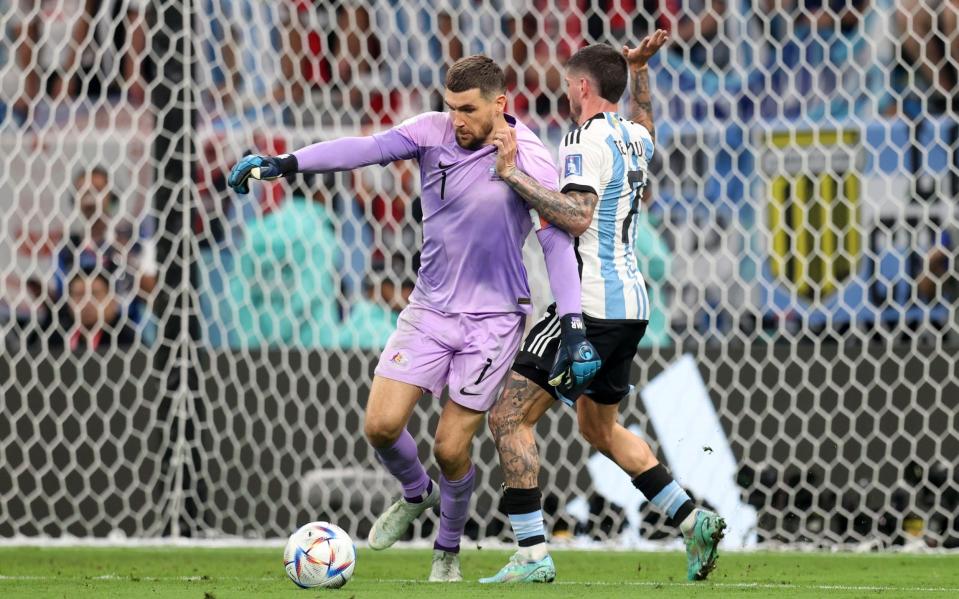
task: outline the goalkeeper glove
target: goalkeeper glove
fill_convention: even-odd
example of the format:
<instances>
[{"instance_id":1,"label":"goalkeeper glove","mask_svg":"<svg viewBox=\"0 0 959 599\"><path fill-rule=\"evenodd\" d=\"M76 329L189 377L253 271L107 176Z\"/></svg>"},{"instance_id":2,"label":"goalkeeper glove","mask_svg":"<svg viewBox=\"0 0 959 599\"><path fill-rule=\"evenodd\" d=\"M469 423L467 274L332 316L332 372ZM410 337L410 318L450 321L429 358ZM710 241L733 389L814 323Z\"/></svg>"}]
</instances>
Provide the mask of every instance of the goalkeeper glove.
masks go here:
<instances>
[{"instance_id":1,"label":"goalkeeper glove","mask_svg":"<svg viewBox=\"0 0 959 599\"><path fill-rule=\"evenodd\" d=\"M560 343L554 363L549 375L549 384L556 388L559 399L571 407L578 397L585 391L602 364L599 354L586 337L586 330L580 314L566 314L561 319L561 328Z\"/></svg>"},{"instance_id":2,"label":"goalkeeper glove","mask_svg":"<svg viewBox=\"0 0 959 599\"><path fill-rule=\"evenodd\" d=\"M298 169L297 158L291 154L285 154L278 157L254 155L247 155L236 164L232 169L228 179L228 185L239 193L244 194L249 193L248 179L265 180L273 180L285 176L296 173Z\"/></svg>"}]
</instances>

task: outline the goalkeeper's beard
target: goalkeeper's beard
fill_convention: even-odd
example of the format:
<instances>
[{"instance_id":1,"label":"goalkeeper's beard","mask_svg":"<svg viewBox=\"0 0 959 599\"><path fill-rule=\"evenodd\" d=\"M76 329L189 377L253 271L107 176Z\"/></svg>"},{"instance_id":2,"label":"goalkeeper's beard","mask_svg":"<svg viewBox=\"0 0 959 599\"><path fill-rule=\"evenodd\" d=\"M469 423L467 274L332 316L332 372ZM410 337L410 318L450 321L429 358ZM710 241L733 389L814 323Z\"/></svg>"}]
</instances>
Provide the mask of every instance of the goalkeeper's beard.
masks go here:
<instances>
[{"instance_id":1,"label":"goalkeeper's beard","mask_svg":"<svg viewBox=\"0 0 959 599\"><path fill-rule=\"evenodd\" d=\"M494 125L492 120L484 127L484 131L479 135L474 135L470 132L466 132L467 137L463 139L459 131L456 132L456 140L459 145L466 150L473 151L477 150L488 143L487 141L492 133Z\"/></svg>"}]
</instances>

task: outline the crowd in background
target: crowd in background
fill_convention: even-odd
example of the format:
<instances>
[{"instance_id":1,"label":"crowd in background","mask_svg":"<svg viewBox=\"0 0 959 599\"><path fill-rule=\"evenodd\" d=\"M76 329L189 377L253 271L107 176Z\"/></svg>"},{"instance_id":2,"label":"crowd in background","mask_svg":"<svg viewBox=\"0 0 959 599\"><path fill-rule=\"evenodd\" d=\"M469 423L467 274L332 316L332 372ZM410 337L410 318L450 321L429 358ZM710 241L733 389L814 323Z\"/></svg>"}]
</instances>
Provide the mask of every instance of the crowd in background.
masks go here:
<instances>
[{"instance_id":1,"label":"crowd in background","mask_svg":"<svg viewBox=\"0 0 959 599\"><path fill-rule=\"evenodd\" d=\"M423 110L442 110L441 91L446 66L466 55L483 52L506 64L510 110L554 144L569 128L569 108L563 95L562 64L579 46L590 42L633 43L657 26L672 30L673 42L653 66L658 119L678 131L684 123L708 120L744 130L753 119L855 122L900 118L917 131L921 120L956 114L959 2L792 0L763 0L748 8L731 0L534 0L517 13L509 0L412 3L393 0L375 10L358 2L203 0L196 4L194 73L198 115L197 206L191 224L197 243L198 301L213 345L302 344L308 347L381 347L415 283L420 220L416 168L411 164L262 186L251 200L229 193L224 181L230 165L245 152L282 153L306 131L373 132ZM148 105L154 68L150 57L151 3L138 0L2 0L6 62L15 65L15 93L0 100L0 126L23 130L74 120L86 109L107 112ZM149 329L150 306L159 274L150 215L133 223L123 214L109 164L77 170L66 204L75 219L57 247L54 272L25 286L36 307L20 317L25 336L77 348L128 342ZM744 182L733 176L711 190L705 173L694 173L706 182L691 189L664 182L640 225L637 253L658 310L644 343L664 345L687 328L707 337L747 326L732 316L723 272L684 284L671 266L676 250L691 255L722 243L725 212L704 202L715 195L721 208L749 195ZM902 304L953 302L956 271L953 239L941 230L923 248L912 248L904 266L895 264L882 302L892 301L896 284L906 284ZM669 153L653 167L681 177L693 164L671 165ZM671 324L666 303L682 303L691 318ZM679 217L675 207L703 204L707 208ZM683 224L692 222L701 235L683 237ZM897 43L876 43L885 26ZM749 326L780 326L764 316ZM237 146L235 131L254 132ZM682 276L696 276L692 265Z\"/></svg>"}]
</instances>

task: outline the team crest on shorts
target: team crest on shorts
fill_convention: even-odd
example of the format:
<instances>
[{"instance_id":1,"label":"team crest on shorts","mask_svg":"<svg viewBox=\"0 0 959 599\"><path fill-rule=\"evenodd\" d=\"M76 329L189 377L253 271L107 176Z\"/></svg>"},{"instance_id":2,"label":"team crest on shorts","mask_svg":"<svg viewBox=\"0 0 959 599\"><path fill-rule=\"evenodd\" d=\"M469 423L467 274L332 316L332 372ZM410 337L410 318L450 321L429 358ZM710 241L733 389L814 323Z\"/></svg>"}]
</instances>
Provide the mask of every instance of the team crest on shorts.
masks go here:
<instances>
[{"instance_id":1,"label":"team crest on shorts","mask_svg":"<svg viewBox=\"0 0 959 599\"><path fill-rule=\"evenodd\" d=\"M404 367L408 365L408 358L401 352L397 352L389 359L394 365Z\"/></svg>"}]
</instances>

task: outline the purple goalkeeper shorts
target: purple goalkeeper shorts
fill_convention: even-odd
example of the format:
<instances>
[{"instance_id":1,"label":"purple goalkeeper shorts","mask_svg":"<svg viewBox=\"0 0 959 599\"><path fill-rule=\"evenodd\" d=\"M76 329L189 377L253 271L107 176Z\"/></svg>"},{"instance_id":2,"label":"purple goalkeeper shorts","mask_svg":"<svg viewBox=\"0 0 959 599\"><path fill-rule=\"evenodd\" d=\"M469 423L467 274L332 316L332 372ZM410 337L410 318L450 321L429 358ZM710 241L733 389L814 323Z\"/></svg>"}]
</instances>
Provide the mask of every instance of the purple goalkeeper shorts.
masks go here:
<instances>
[{"instance_id":1,"label":"purple goalkeeper shorts","mask_svg":"<svg viewBox=\"0 0 959 599\"><path fill-rule=\"evenodd\" d=\"M400 313L397 328L389 339L375 370L376 375L421 387L439 398L444 386L448 385L451 399L459 405L478 411L487 411L498 397L519 347L525 327L525 315L516 313L486 314L449 314L424 306L411 304Z\"/></svg>"}]
</instances>

